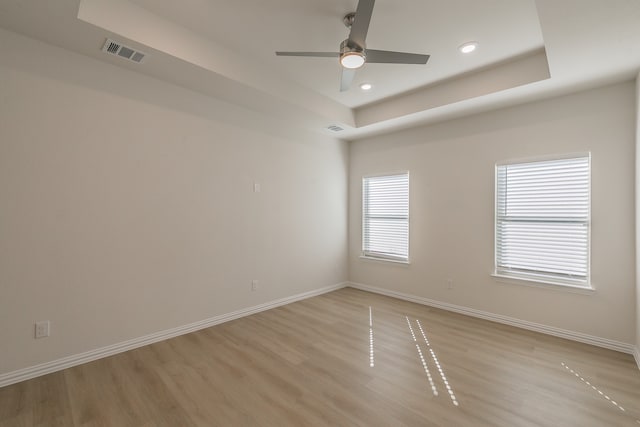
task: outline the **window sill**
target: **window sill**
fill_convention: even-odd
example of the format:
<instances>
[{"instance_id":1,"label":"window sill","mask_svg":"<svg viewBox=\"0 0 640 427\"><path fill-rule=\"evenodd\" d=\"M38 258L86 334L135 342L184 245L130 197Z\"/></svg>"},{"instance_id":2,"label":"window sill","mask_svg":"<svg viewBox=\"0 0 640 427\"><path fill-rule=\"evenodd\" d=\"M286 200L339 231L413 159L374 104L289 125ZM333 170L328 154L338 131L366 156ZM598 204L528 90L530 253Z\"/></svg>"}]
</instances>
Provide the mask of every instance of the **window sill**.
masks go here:
<instances>
[{"instance_id":1,"label":"window sill","mask_svg":"<svg viewBox=\"0 0 640 427\"><path fill-rule=\"evenodd\" d=\"M531 278L526 278L501 274L493 273L491 275L497 282L501 283L540 288L566 292L590 295L595 293L597 291L592 287L580 286L540 280L536 280Z\"/></svg>"},{"instance_id":2,"label":"window sill","mask_svg":"<svg viewBox=\"0 0 640 427\"><path fill-rule=\"evenodd\" d=\"M390 259L386 258L382 258L374 257L370 256L360 255L360 258L363 259L373 261L377 261L386 262L404 265L408 265L411 263L407 260L408 261Z\"/></svg>"}]
</instances>

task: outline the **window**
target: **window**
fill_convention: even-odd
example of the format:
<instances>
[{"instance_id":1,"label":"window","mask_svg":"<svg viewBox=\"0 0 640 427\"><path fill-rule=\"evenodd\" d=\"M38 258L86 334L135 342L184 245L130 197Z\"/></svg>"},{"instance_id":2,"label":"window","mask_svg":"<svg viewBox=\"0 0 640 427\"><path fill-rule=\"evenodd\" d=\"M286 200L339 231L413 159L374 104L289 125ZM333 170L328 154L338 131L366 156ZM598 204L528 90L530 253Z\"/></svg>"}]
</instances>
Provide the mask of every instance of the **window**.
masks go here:
<instances>
[{"instance_id":1,"label":"window","mask_svg":"<svg viewBox=\"0 0 640 427\"><path fill-rule=\"evenodd\" d=\"M510 164L496 165L496 210L495 253L496 275L513 277L521 279L589 288L590 186L590 156Z\"/></svg>"},{"instance_id":2,"label":"window","mask_svg":"<svg viewBox=\"0 0 640 427\"><path fill-rule=\"evenodd\" d=\"M398 174L366 177L363 178L363 256L374 258L407 262L408 258L409 228L409 176L408 172Z\"/></svg>"}]
</instances>

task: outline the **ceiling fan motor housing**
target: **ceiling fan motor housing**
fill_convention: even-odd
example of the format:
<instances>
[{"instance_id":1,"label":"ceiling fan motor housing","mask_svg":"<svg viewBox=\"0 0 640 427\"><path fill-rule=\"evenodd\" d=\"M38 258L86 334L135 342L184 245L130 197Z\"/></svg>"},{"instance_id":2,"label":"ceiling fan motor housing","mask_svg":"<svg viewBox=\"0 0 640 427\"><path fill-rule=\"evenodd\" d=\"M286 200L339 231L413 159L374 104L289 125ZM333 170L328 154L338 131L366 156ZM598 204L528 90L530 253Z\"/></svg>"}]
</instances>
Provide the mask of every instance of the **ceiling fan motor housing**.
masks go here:
<instances>
[{"instance_id":1,"label":"ceiling fan motor housing","mask_svg":"<svg viewBox=\"0 0 640 427\"><path fill-rule=\"evenodd\" d=\"M366 56L364 47L359 46L351 42L348 38L341 43L340 48L340 63L346 68L358 68L363 65L366 61ZM354 59L359 59L351 66L348 64L351 62L348 57L352 57Z\"/></svg>"},{"instance_id":2,"label":"ceiling fan motor housing","mask_svg":"<svg viewBox=\"0 0 640 427\"><path fill-rule=\"evenodd\" d=\"M365 51L364 47L359 46L354 43L351 43L349 39L346 39L340 43L340 52L341 56L347 53L359 53L363 55L364 56L365 55Z\"/></svg>"}]
</instances>

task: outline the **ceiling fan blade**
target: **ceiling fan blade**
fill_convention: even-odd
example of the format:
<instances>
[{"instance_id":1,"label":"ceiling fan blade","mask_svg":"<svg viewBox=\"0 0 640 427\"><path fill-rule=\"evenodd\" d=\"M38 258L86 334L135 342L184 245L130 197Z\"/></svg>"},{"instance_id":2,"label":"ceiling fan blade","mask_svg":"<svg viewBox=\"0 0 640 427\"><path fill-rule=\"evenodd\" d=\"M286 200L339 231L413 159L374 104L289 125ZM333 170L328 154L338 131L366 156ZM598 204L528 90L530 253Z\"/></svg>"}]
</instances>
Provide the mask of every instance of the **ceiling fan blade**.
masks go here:
<instances>
[{"instance_id":1,"label":"ceiling fan blade","mask_svg":"<svg viewBox=\"0 0 640 427\"><path fill-rule=\"evenodd\" d=\"M429 55L391 51L368 49L366 51L366 63L387 63L410 64L426 64L430 56Z\"/></svg>"},{"instance_id":2,"label":"ceiling fan blade","mask_svg":"<svg viewBox=\"0 0 640 427\"><path fill-rule=\"evenodd\" d=\"M349 89L354 78L356 73L356 69L352 69L342 68L342 72L340 90L342 92L346 91Z\"/></svg>"},{"instance_id":3,"label":"ceiling fan blade","mask_svg":"<svg viewBox=\"0 0 640 427\"><path fill-rule=\"evenodd\" d=\"M356 10L354 21L352 25L348 39L353 43L360 47L364 48L367 34L373 11L375 0L359 0Z\"/></svg>"},{"instance_id":4,"label":"ceiling fan blade","mask_svg":"<svg viewBox=\"0 0 640 427\"><path fill-rule=\"evenodd\" d=\"M337 58L340 54L337 52L280 52L278 51L274 53L278 56L285 56L308 57L332 57Z\"/></svg>"}]
</instances>

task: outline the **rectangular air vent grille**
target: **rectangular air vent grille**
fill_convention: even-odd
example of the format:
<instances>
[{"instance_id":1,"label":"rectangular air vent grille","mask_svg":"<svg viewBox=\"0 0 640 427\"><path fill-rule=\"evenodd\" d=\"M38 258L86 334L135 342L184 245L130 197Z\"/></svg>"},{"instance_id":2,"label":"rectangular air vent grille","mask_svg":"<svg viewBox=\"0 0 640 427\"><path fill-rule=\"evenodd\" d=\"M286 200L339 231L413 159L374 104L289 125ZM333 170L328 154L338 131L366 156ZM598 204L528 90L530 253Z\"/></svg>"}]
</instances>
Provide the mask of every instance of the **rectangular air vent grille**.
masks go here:
<instances>
[{"instance_id":1,"label":"rectangular air vent grille","mask_svg":"<svg viewBox=\"0 0 640 427\"><path fill-rule=\"evenodd\" d=\"M116 55L120 57L131 61L137 63L142 63L145 58L146 58L147 54L141 52L110 39L106 39L105 43L101 51L111 54Z\"/></svg>"},{"instance_id":2,"label":"rectangular air vent grille","mask_svg":"<svg viewBox=\"0 0 640 427\"><path fill-rule=\"evenodd\" d=\"M326 128L329 130L335 132L339 132L345 130L341 127L336 125L331 125Z\"/></svg>"}]
</instances>

